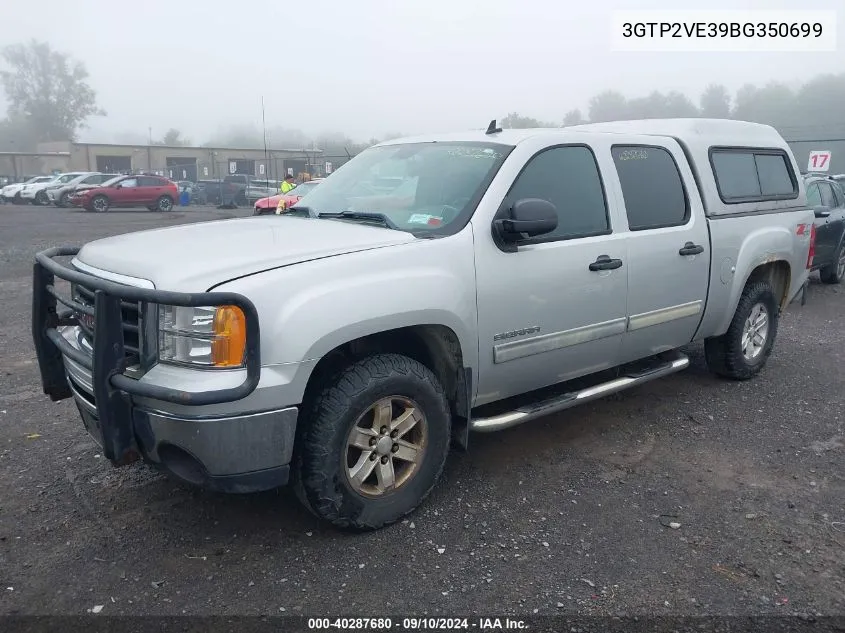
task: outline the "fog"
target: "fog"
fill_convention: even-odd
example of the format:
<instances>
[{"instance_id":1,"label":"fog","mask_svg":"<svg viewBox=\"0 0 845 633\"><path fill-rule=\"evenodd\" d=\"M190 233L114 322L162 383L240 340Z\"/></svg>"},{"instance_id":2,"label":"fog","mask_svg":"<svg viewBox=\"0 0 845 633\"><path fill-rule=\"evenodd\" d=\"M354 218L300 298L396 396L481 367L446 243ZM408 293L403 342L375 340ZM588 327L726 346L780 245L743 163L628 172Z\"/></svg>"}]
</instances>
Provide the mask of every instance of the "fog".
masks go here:
<instances>
[{"instance_id":1,"label":"fog","mask_svg":"<svg viewBox=\"0 0 845 633\"><path fill-rule=\"evenodd\" d=\"M616 89L629 96L642 96L653 90L680 90L695 100L709 82L723 83L732 93L744 83L762 85L774 79L796 85L816 73L845 71L845 17L842 0L814 0L808 5L787 0L626 1L520 0L433 0L406 2L391 0L328 0L294 3L271 0L180 2L157 0L123 4L107 0L41 0L35 3L5 2L0 45L39 39L85 63L105 117L93 117L80 135L82 140L111 142L116 134L131 132L144 140L174 127L198 143L225 127L261 124L261 96L265 102L267 126L300 129L311 135L335 130L362 140L392 132L414 133L479 127L514 110L539 119L559 121L570 108L586 108L589 98L605 89ZM838 9L838 53L620 53L610 51L610 14L614 9L692 9L705 7L712 9Z\"/></svg>"}]
</instances>

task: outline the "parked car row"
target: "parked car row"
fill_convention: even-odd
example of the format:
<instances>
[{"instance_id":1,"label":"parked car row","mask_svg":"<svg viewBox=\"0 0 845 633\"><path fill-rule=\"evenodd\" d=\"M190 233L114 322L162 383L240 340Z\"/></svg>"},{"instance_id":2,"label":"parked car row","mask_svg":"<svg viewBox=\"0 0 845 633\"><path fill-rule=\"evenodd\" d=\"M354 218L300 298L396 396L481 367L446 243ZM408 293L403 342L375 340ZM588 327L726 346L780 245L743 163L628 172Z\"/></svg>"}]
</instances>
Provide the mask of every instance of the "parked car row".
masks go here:
<instances>
[{"instance_id":1,"label":"parked car row","mask_svg":"<svg viewBox=\"0 0 845 633\"><path fill-rule=\"evenodd\" d=\"M0 200L5 203L23 204L22 192L24 188L34 185L46 183L50 182L55 179L55 176L34 176L26 179L22 182L9 184L3 187L0 191Z\"/></svg>"},{"instance_id":2,"label":"parked car row","mask_svg":"<svg viewBox=\"0 0 845 633\"><path fill-rule=\"evenodd\" d=\"M93 172L70 172L51 176L35 176L24 182L7 185L0 190L0 197L5 202L20 204L48 205L53 204L59 207L77 207L96 212L105 212L114 207L146 207L151 210L170 211L179 198L179 189L175 183L164 177L152 175L128 175Z\"/></svg>"}]
</instances>

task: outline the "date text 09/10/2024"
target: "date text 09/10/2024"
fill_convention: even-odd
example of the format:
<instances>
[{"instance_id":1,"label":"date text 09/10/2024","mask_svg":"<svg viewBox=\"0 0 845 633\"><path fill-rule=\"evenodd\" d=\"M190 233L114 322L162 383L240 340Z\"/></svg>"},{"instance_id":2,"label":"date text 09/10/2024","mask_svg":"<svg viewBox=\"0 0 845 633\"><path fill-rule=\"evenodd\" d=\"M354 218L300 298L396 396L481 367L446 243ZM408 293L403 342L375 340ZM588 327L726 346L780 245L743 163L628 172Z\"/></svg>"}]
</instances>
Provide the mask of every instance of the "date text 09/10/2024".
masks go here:
<instances>
[{"instance_id":1,"label":"date text 09/10/2024","mask_svg":"<svg viewBox=\"0 0 845 633\"><path fill-rule=\"evenodd\" d=\"M396 630L410 631L415 630L521 630L529 628L523 620L507 618L488 617L472 618L420 618L412 617L403 619L395 622L390 618L308 618L308 630L391 630L396 626Z\"/></svg>"}]
</instances>

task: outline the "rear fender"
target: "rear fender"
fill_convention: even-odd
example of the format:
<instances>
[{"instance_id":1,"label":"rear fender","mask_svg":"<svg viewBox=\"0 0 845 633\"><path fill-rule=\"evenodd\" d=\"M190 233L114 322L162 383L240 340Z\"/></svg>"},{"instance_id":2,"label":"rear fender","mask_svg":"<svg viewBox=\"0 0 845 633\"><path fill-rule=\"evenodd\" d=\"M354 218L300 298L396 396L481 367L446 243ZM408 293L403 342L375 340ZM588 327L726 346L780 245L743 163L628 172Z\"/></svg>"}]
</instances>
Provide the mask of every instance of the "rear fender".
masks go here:
<instances>
[{"instance_id":1,"label":"rear fender","mask_svg":"<svg viewBox=\"0 0 845 633\"><path fill-rule=\"evenodd\" d=\"M768 226L754 230L746 236L740 248L737 258L727 308L712 335L717 336L724 334L729 328L743 291L753 273L758 267L777 262L785 262L790 268L790 275L785 284L783 296L775 297L781 307L785 306L788 297L792 297L792 291L800 289L803 282L801 267L796 267L793 262L796 250L794 233L790 228L779 226Z\"/></svg>"}]
</instances>

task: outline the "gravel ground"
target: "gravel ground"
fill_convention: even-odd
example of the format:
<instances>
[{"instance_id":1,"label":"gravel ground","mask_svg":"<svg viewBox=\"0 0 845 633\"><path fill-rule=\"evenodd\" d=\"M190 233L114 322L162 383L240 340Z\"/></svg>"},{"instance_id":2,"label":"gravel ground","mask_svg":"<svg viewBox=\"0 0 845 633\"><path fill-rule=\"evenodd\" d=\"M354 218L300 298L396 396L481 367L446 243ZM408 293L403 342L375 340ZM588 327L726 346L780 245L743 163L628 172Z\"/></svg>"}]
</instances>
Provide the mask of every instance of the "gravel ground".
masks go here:
<instances>
[{"instance_id":1,"label":"gravel ground","mask_svg":"<svg viewBox=\"0 0 845 633\"><path fill-rule=\"evenodd\" d=\"M597 402L497 434L472 436L469 454L453 454L436 492L406 521L376 533L350 536L325 527L302 509L287 490L244 496L224 496L182 486L145 465L112 468L85 434L72 401L53 403L41 394L29 329L31 263L36 250L147 228L249 214L249 210L178 209L169 215L138 210L102 214L0 205L0 290L4 302L0 351L0 614L82 614L100 604L104 614L242 614L365 615L510 613L515 614L844 614L845 610L845 489L843 482L843 313L845 289L812 283L806 307L793 304L783 316L775 351L764 373L748 383L729 383L708 375L699 346L690 350L694 365L685 372Z\"/></svg>"}]
</instances>

